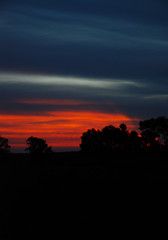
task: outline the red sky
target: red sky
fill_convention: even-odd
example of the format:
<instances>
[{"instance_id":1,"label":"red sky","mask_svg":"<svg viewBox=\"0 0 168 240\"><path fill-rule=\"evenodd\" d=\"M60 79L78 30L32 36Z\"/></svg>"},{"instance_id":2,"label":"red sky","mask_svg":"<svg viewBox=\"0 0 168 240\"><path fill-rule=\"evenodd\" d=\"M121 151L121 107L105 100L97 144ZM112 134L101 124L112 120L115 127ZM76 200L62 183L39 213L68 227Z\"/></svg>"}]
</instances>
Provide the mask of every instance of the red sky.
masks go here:
<instances>
[{"instance_id":1,"label":"red sky","mask_svg":"<svg viewBox=\"0 0 168 240\"><path fill-rule=\"evenodd\" d=\"M79 147L80 142L80 138L83 132L88 130L90 128L101 129L106 126L110 124L118 127L122 123L126 123L128 128L128 129L132 130L136 128L135 123L137 119L132 119L125 115L121 113L107 113L75 110L73 111L68 109L65 111L53 111L42 113L37 115L33 113L34 114L26 115L20 113L16 115L12 114L0 114L0 131L1 135L9 139L9 143L13 149L22 148L26 148L25 141L30 136L40 137L46 140L48 144L56 150L61 147L65 148L74 147ZM54 102L50 100L34 100L30 101L26 100L23 100L22 103L29 104L52 104L77 105L86 104L86 102L69 101L57 100Z\"/></svg>"}]
</instances>

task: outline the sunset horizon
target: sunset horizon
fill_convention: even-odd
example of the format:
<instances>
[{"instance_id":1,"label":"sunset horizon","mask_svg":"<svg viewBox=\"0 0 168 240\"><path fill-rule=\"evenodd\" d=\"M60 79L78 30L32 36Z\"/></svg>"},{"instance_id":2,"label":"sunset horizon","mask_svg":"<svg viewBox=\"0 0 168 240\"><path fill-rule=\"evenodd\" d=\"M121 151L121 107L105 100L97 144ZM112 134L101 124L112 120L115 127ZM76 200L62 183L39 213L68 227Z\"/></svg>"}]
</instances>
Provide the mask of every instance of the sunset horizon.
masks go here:
<instances>
[{"instance_id":1,"label":"sunset horizon","mask_svg":"<svg viewBox=\"0 0 168 240\"><path fill-rule=\"evenodd\" d=\"M1 34L0 41L1 50L0 59L0 135L8 138L13 150L24 148L26 138L32 136L44 138L55 149L68 147L76 149L80 143L80 138L83 132L91 128L101 129L106 126L111 124L117 127L122 123L126 123L129 130L138 130L138 121L163 116L167 117L168 84L167 55L168 46L167 29L168 18L167 14L168 6L165 1L149 0L136 3L132 0L127 2L123 0L113 1L108 0L104 1L100 0L70 1L64 0L60 2L50 0L48 1L8 0L0 2L0 30Z\"/></svg>"},{"instance_id":2,"label":"sunset horizon","mask_svg":"<svg viewBox=\"0 0 168 240\"><path fill-rule=\"evenodd\" d=\"M0 0L0 186L2 203L0 210L0 240L50 239L62 240L71 238L75 240L92 239L124 239L128 236L135 239L142 236L151 236L151 226L155 237L159 235L159 240L166 229L165 219L167 208L166 190L168 185L168 0L21 0Z\"/></svg>"},{"instance_id":3,"label":"sunset horizon","mask_svg":"<svg viewBox=\"0 0 168 240\"><path fill-rule=\"evenodd\" d=\"M0 128L1 136L8 138L12 153L13 152L24 152L26 145L25 141L28 137L32 136L45 139L48 145L52 146L55 151L65 151L78 150L80 149L81 137L82 133L88 130L93 128L101 130L104 126L113 125L118 128L121 123L127 124L128 130L137 130L139 119L132 119L127 116L120 113L111 114L107 113L86 111L84 108L83 110L72 111L68 111L45 112L38 115L21 115L21 113L18 115L0 115ZM26 100L21 101L22 103L29 104L45 104L43 100L39 100L35 99L37 100L27 102ZM54 107L59 102L60 106L65 106L57 98L54 103ZM64 103L65 104L70 103L66 106L70 107L72 103L76 105L78 103L73 101L69 101ZM47 101L47 105L52 103ZM79 101L78 107L81 103Z\"/></svg>"}]
</instances>

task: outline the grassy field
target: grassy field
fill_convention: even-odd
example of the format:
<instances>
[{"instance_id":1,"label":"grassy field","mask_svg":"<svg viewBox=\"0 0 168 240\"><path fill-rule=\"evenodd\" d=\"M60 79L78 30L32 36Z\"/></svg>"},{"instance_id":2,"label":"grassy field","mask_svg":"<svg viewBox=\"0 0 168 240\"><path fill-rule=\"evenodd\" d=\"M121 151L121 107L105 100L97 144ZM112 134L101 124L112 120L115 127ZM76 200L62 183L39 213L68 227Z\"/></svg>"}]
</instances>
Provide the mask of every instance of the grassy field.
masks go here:
<instances>
[{"instance_id":1,"label":"grassy field","mask_svg":"<svg viewBox=\"0 0 168 240\"><path fill-rule=\"evenodd\" d=\"M138 223L143 216L143 225L148 224L148 220L157 222L164 206L164 212L167 210L165 205L168 186L168 165L166 157L153 159L140 157L135 159L134 157L127 159L115 156L82 155L79 151L70 153L56 153L51 156L32 157L27 154L12 154L0 159L0 173L1 209L1 235L0 239L39 239L44 236L47 239L66 239L70 237L77 239L83 239L90 238L95 239L99 236L106 239L109 234L118 234L118 237L123 234L131 236L132 232L131 229L141 227Z\"/></svg>"}]
</instances>

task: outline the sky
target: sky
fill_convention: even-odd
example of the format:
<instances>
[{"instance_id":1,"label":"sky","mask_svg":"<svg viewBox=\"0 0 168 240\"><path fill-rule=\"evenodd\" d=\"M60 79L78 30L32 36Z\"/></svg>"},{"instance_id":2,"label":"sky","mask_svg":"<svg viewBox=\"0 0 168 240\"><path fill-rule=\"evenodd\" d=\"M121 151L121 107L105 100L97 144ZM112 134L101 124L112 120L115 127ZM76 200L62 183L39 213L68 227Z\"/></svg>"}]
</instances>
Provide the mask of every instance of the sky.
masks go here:
<instances>
[{"instance_id":1,"label":"sky","mask_svg":"<svg viewBox=\"0 0 168 240\"><path fill-rule=\"evenodd\" d=\"M110 124L117 126L125 122L130 130L137 130L139 121L155 117L164 116L168 117L168 109L167 105L168 95L168 0L64 0L60 1L50 0L0 0L0 135L8 138L13 150L20 151L25 148L25 139L31 136L42 137L56 150L78 149L80 142L80 138L83 132L90 128L100 129Z\"/></svg>"}]
</instances>

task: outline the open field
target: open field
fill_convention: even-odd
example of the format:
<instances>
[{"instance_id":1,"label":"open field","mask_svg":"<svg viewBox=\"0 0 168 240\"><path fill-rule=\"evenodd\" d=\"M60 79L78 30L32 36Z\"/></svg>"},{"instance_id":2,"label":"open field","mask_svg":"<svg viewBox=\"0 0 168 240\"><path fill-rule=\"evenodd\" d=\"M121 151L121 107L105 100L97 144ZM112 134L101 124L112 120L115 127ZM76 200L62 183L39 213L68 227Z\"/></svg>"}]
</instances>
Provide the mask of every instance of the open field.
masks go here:
<instances>
[{"instance_id":1,"label":"open field","mask_svg":"<svg viewBox=\"0 0 168 240\"><path fill-rule=\"evenodd\" d=\"M133 227L138 229L141 225L138 224L142 216L144 228L149 220L154 222L158 221L162 207L166 213L166 209L164 203L167 199L166 195L168 179L168 164L166 158L157 159L141 158L125 160L121 159L114 159L110 156L99 156L86 156L76 151L71 153L57 153L50 157L42 156L41 159L32 158L27 154L12 154L0 161L0 175L1 209L1 239L21 239L40 238L43 236L50 240L52 235L56 239L66 239L71 236L75 239L85 239L89 236L94 239L98 236L105 237L111 233L126 234L131 234Z\"/></svg>"}]
</instances>

